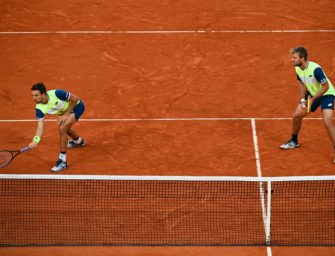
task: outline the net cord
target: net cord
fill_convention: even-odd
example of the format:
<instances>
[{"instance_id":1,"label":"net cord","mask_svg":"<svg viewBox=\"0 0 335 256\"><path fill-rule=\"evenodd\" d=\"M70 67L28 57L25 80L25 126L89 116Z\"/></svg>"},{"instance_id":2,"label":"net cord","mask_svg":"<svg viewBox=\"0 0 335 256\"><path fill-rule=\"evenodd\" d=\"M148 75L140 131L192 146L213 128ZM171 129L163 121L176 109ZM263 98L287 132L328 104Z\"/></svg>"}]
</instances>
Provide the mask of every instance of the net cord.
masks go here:
<instances>
[{"instance_id":1,"label":"net cord","mask_svg":"<svg viewBox=\"0 0 335 256\"><path fill-rule=\"evenodd\" d=\"M127 175L69 175L63 174L59 175L43 174L0 174L0 179L28 179L67 180L131 180L164 181L230 181L261 182L265 182L300 181L316 181L335 180L335 175L329 176L294 176L272 177L255 177L233 176L157 176L149 176Z\"/></svg>"}]
</instances>

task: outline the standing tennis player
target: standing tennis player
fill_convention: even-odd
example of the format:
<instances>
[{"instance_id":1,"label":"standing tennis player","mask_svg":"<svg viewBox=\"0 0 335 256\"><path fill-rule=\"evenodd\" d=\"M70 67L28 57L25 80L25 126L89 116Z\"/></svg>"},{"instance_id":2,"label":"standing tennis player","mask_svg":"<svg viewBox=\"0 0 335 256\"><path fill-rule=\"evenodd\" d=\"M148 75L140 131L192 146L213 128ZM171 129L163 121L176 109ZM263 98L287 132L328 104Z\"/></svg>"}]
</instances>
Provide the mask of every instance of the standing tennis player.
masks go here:
<instances>
[{"instance_id":1,"label":"standing tennis player","mask_svg":"<svg viewBox=\"0 0 335 256\"><path fill-rule=\"evenodd\" d=\"M298 134L301 128L303 118L308 114L307 107L307 96L311 97L310 104L311 108L310 111L313 112L321 105L323 120L326 129L330 138L330 139L335 151L335 128L332 123L334 108L334 99L335 91L331 82L325 74L322 68L316 63L308 60L308 51L303 47L298 47L291 49L291 59L296 71L298 81L300 82L300 101L293 115L292 122L292 138L286 143L281 145L280 148L285 149L291 149L299 147L298 138Z\"/></svg>"},{"instance_id":2,"label":"standing tennis player","mask_svg":"<svg viewBox=\"0 0 335 256\"><path fill-rule=\"evenodd\" d=\"M83 102L75 95L69 92L62 90L52 90L46 91L46 88L43 83L37 83L31 87L33 100L36 102L36 117L38 124L36 134L29 146L32 149L36 148L42 137L44 130L44 114L60 115L57 121L60 137L60 152L59 157L55 165L50 171L57 172L67 169L66 148L83 147L85 146L85 141L71 128L74 123L79 120L85 109ZM68 136L73 139L68 141Z\"/></svg>"}]
</instances>

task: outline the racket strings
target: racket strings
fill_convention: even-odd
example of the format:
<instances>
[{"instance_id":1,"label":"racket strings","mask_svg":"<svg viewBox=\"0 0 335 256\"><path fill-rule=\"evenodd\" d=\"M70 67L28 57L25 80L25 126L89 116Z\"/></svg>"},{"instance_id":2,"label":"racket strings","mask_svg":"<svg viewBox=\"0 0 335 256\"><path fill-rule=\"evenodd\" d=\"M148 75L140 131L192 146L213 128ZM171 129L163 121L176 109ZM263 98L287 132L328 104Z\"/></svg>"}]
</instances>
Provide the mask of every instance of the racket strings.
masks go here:
<instances>
[{"instance_id":1,"label":"racket strings","mask_svg":"<svg viewBox=\"0 0 335 256\"><path fill-rule=\"evenodd\" d=\"M1 168L9 164L12 159L12 157L13 157L11 153L7 151L1 151L0 154L0 168Z\"/></svg>"}]
</instances>

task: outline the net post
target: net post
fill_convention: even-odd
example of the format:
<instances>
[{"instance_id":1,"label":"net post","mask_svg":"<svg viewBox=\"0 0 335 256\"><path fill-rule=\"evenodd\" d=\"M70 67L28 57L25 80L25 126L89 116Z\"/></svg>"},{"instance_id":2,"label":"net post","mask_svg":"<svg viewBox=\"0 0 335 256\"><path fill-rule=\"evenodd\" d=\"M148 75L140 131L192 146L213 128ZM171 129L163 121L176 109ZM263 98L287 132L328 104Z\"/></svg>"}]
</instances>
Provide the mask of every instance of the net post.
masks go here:
<instances>
[{"instance_id":1,"label":"net post","mask_svg":"<svg viewBox=\"0 0 335 256\"><path fill-rule=\"evenodd\" d=\"M270 246L271 242L271 205L272 189L272 185L270 180L268 180L267 183L267 213L266 230L266 245L269 246Z\"/></svg>"}]
</instances>

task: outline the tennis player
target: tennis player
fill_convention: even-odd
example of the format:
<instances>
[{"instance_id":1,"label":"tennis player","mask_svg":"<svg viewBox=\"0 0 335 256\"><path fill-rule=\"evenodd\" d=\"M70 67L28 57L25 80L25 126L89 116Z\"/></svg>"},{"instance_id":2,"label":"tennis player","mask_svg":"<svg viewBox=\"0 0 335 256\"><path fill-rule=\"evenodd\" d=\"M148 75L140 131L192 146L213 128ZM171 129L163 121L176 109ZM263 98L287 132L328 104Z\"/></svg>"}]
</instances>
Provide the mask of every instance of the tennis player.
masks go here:
<instances>
[{"instance_id":1,"label":"tennis player","mask_svg":"<svg viewBox=\"0 0 335 256\"><path fill-rule=\"evenodd\" d=\"M62 90L52 90L46 91L46 86L42 83L36 83L31 87L33 100L36 102L36 118L38 122L36 134L29 146L32 149L36 148L42 137L44 130L44 118L45 114L59 115L57 121L60 137L60 152L59 157L54 167L52 167L51 171L56 172L62 171L68 167L66 156L66 148L83 147L85 146L85 141L71 128L75 122L79 120L85 109L84 103L75 95L69 92ZM68 136L73 139L68 141Z\"/></svg>"},{"instance_id":2,"label":"tennis player","mask_svg":"<svg viewBox=\"0 0 335 256\"><path fill-rule=\"evenodd\" d=\"M306 101L308 96L311 96L310 104L311 108L310 111L313 112L320 106L322 111L323 121L335 151L335 128L332 123L334 108L334 101L335 91L331 82L325 74L322 68L316 63L308 60L308 51L303 47L297 47L290 50L291 59L296 71L298 81L300 82L300 101L293 115L292 122L292 138L286 143L281 145L280 148L285 149L291 149L299 147L298 138L298 134L301 128L303 118L308 114Z\"/></svg>"}]
</instances>

